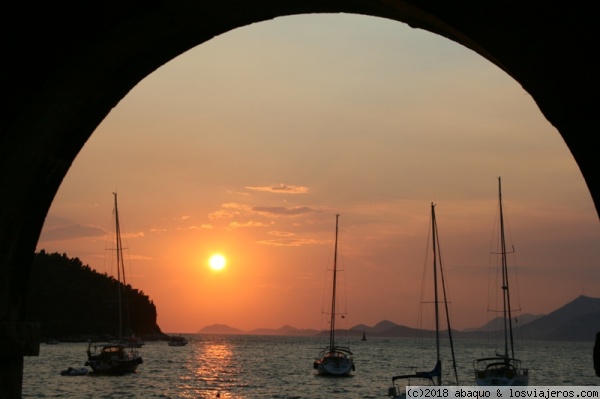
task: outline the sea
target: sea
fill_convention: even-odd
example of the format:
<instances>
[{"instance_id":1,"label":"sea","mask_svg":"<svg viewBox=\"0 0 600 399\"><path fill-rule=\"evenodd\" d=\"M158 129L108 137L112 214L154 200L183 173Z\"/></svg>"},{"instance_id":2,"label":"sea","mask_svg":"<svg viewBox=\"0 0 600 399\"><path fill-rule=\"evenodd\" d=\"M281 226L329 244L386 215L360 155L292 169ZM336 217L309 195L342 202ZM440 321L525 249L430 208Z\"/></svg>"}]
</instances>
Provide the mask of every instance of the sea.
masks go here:
<instances>
[{"instance_id":1,"label":"sea","mask_svg":"<svg viewBox=\"0 0 600 399\"><path fill-rule=\"evenodd\" d=\"M323 337L261 336L245 335L183 335L190 340L186 347L169 347L166 341L147 342L139 351L143 361L136 373L119 376L96 376L91 373L81 376L62 376L61 371L71 367L84 367L87 343L75 343L41 344L39 357L25 357L22 398L290 398L386 398L394 375L431 370L435 364L435 341L430 339L383 338L374 337L362 342L361 337L351 337L343 344L348 344L353 352L356 369L350 377L318 377L312 363L327 342ZM520 342L516 348L516 355L529 370L530 385L547 386L569 386L600 385L600 378L595 375L593 364L594 340L587 342L546 342L528 341ZM498 348L486 340L455 340L454 348L460 385L474 386L473 359L492 356ZM447 344L441 347L444 376L443 385L450 385L451 356Z\"/></svg>"}]
</instances>

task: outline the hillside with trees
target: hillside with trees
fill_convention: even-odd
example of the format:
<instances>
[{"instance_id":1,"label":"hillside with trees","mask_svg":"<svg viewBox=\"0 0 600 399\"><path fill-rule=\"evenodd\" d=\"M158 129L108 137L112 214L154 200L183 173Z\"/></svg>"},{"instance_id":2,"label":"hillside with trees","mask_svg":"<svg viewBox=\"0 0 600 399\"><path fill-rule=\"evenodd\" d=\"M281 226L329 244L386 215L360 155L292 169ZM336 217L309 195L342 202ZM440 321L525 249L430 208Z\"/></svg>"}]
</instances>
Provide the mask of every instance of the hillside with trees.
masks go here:
<instances>
[{"instance_id":1,"label":"hillside with trees","mask_svg":"<svg viewBox=\"0 0 600 399\"><path fill-rule=\"evenodd\" d=\"M43 250L35 254L25 308L25 320L40 323L42 339L54 338L62 341L105 340L118 338L119 324L118 292L119 284L115 278L106 274L100 274L81 262L78 258L70 258L65 254L49 253ZM150 298L141 291L125 284L122 291L123 336L127 337L133 334L145 340L160 339L166 338L156 323L157 317L156 307Z\"/></svg>"}]
</instances>

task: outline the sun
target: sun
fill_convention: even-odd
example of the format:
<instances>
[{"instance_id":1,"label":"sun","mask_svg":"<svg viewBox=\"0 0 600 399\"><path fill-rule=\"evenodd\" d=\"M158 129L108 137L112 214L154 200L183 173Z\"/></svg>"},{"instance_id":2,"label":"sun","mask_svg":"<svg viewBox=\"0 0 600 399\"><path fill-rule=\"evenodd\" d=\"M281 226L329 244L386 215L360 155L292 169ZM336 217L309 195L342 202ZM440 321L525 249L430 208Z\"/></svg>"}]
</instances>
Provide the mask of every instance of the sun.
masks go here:
<instances>
[{"instance_id":1,"label":"sun","mask_svg":"<svg viewBox=\"0 0 600 399\"><path fill-rule=\"evenodd\" d=\"M215 254L210 258L209 262L210 268L216 271L222 270L226 265L226 260L224 256L220 254Z\"/></svg>"}]
</instances>

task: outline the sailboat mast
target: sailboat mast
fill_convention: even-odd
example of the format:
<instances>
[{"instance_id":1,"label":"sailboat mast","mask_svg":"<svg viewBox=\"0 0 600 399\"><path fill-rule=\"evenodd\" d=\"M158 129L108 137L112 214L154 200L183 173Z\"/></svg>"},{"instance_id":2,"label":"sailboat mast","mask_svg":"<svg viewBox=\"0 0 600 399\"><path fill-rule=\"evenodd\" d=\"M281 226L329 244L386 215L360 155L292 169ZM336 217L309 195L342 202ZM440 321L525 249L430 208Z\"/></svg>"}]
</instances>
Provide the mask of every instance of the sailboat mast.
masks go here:
<instances>
[{"instance_id":1,"label":"sailboat mast","mask_svg":"<svg viewBox=\"0 0 600 399\"><path fill-rule=\"evenodd\" d=\"M514 358L514 351L512 329L512 320L510 300L509 283L508 275L507 258L506 244L504 228L504 222L501 185L501 177L498 178L499 192L499 213L501 254L502 279L503 301L503 317L505 344L505 358L509 358L509 351L508 346L509 339L508 335L510 331L510 341L511 357Z\"/></svg>"},{"instance_id":2,"label":"sailboat mast","mask_svg":"<svg viewBox=\"0 0 600 399\"><path fill-rule=\"evenodd\" d=\"M124 271L122 249L122 244L120 230L120 225L118 213L117 198L117 193L113 191L114 199L115 229L115 236L116 252L117 266L118 288L118 304L119 312L118 310L119 320L119 329L118 333L120 342L122 339L122 280L124 282Z\"/></svg>"},{"instance_id":3,"label":"sailboat mast","mask_svg":"<svg viewBox=\"0 0 600 399\"><path fill-rule=\"evenodd\" d=\"M439 241L439 236L437 228L437 222L434 209L435 205L432 202L432 223L433 237L434 257L434 269L436 269L436 264L438 264L439 273L441 281L445 314L452 359L452 363L456 385L459 385L452 334L449 312L444 273L440 246ZM436 330L437 352L438 352L437 361L441 363L439 344L439 321L437 276L434 271L434 282L436 301ZM438 377L438 386L441 385L441 371Z\"/></svg>"},{"instance_id":4,"label":"sailboat mast","mask_svg":"<svg viewBox=\"0 0 600 399\"><path fill-rule=\"evenodd\" d=\"M339 214L336 214L335 242L334 249L334 259L333 278L332 301L331 308L330 331L330 351L333 351L335 344L335 323L336 301L336 296L337 274L337 258L338 236L338 226Z\"/></svg>"},{"instance_id":5,"label":"sailboat mast","mask_svg":"<svg viewBox=\"0 0 600 399\"><path fill-rule=\"evenodd\" d=\"M436 337L436 341L437 361L440 361L440 348L439 325L439 303L438 299L437 270L437 228L435 214L435 204L431 202L432 222L432 238L433 260L434 293L435 321ZM438 375L438 385L441 385L441 376Z\"/></svg>"}]
</instances>

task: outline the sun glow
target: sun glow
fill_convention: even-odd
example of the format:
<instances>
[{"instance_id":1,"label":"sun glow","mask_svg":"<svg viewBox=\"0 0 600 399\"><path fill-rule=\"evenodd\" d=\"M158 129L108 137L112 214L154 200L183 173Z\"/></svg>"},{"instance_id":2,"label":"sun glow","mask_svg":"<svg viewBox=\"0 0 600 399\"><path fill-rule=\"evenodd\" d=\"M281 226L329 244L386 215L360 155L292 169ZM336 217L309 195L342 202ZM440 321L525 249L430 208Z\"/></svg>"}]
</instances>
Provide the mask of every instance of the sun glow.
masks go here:
<instances>
[{"instance_id":1,"label":"sun glow","mask_svg":"<svg viewBox=\"0 0 600 399\"><path fill-rule=\"evenodd\" d=\"M210 258L209 262L210 268L216 271L221 270L226 266L226 260L224 256L220 254L215 254Z\"/></svg>"}]
</instances>

